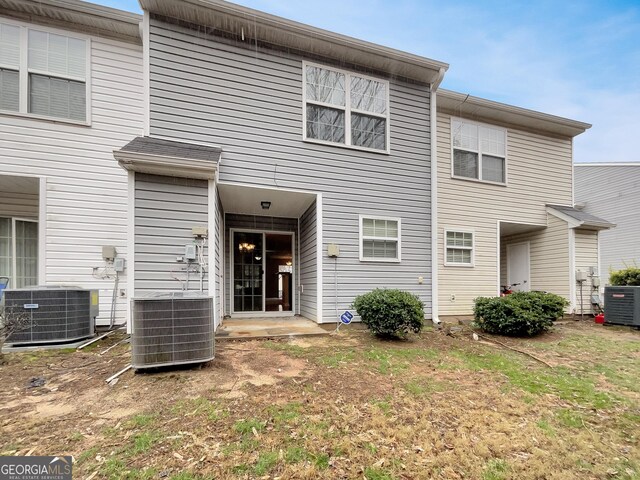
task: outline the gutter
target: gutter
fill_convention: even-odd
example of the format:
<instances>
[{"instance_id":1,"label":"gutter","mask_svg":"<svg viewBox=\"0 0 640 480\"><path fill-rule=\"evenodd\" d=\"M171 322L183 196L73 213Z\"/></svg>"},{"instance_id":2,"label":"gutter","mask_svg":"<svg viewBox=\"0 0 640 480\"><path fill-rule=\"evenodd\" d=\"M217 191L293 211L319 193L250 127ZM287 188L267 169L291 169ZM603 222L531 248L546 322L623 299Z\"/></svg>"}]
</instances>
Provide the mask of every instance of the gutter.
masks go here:
<instances>
[{"instance_id":1,"label":"gutter","mask_svg":"<svg viewBox=\"0 0 640 480\"><path fill-rule=\"evenodd\" d=\"M574 167L640 167L640 161L636 162L610 162L588 163L574 163Z\"/></svg>"},{"instance_id":2,"label":"gutter","mask_svg":"<svg viewBox=\"0 0 640 480\"><path fill-rule=\"evenodd\" d=\"M500 125L518 128L525 128L533 132L548 135L573 138L591 128L590 124L533 110L523 108L448 90L443 89L439 91L441 99L440 110L455 116L469 117L475 120L486 122L495 122Z\"/></svg>"},{"instance_id":3,"label":"gutter","mask_svg":"<svg viewBox=\"0 0 640 480\"><path fill-rule=\"evenodd\" d=\"M286 49L300 49L321 58L325 58L340 62L346 61L392 75L396 74L428 84L435 84L442 69L447 70L449 65L443 62L329 31L222 0L183 0L179 2L172 0L139 0L139 4L144 11L193 23L204 25L209 29L239 35L247 33L252 41L261 40Z\"/></svg>"}]
</instances>

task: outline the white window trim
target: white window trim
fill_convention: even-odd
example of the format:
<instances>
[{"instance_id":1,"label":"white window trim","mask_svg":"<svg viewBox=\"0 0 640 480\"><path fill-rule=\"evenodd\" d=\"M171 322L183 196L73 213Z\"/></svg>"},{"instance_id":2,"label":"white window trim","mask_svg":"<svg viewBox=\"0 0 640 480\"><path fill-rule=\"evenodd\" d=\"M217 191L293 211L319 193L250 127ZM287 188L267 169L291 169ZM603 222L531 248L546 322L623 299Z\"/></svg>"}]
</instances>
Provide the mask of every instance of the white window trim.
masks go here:
<instances>
[{"instance_id":1,"label":"white window trim","mask_svg":"<svg viewBox=\"0 0 640 480\"><path fill-rule=\"evenodd\" d=\"M451 267L456 267L471 268L475 267L475 259L476 239L475 230L466 228L445 227L444 230L443 240L444 252L444 266ZM447 244L447 233L468 233L472 235L472 247L449 247ZM471 250L471 262L467 263L449 262L447 259L447 252L448 248L455 249Z\"/></svg>"},{"instance_id":2,"label":"white window trim","mask_svg":"<svg viewBox=\"0 0 640 480\"><path fill-rule=\"evenodd\" d=\"M401 263L401 240L402 236L401 231L401 217L389 217L373 215L361 215L359 217L359 261L364 262L391 263ZM363 251L363 240L376 240L397 241L397 258L395 259L365 257ZM397 237L379 237L363 236L363 221L364 219L396 221L398 226L398 230Z\"/></svg>"},{"instance_id":3,"label":"white window trim","mask_svg":"<svg viewBox=\"0 0 640 480\"><path fill-rule=\"evenodd\" d=\"M0 17L0 23L20 27L20 49L19 82L19 111L0 110L0 115L27 118L66 124L85 126L91 126L91 37L78 33L45 26L28 24L3 17ZM51 76L68 80L85 82L86 91L85 96L86 110L85 121L80 121L52 116L35 114L28 112L28 83L29 73ZM54 75L28 68L28 30L33 30L60 35L85 41L86 47L86 54L85 79L59 74ZM12 70L15 68L6 67Z\"/></svg>"},{"instance_id":4,"label":"white window trim","mask_svg":"<svg viewBox=\"0 0 640 480\"><path fill-rule=\"evenodd\" d=\"M389 81L356 72L335 68L320 64L302 61L302 94L303 126L302 131L303 137L303 141L307 142L382 154L390 154L390 133L391 129L390 120L390 98ZM306 69L308 66L321 68L345 75L345 107L306 99ZM307 103L324 107L340 110L345 112L345 143L339 143L310 138L307 137ZM358 109L351 109L350 88L351 75L381 83L386 84L386 99L387 109L385 115L370 112ZM386 120L385 139L386 150L364 147L351 144L351 112L379 118Z\"/></svg>"},{"instance_id":5,"label":"white window trim","mask_svg":"<svg viewBox=\"0 0 640 480\"><path fill-rule=\"evenodd\" d=\"M451 169L451 178L455 179L500 186L508 186L508 144L507 137L508 131L506 128L486 123L474 121L459 117L452 117L450 119L450 147ZM455 175L454 170L454 150L457 148L453 146L454 141L453 126L454 121L466 123L502 131L504 134L505 145L504 168L504 182L497 182L488 180L484 180L480 178L473 178ZM482 155L479 149L475 150L466 148L458 148L457 149L478 154L478 173L480 177L482 174ZM480 137L478 134L478 142L480 147ZM490 155L496 157L498 155Z\"/></svg>"}]
</instances>

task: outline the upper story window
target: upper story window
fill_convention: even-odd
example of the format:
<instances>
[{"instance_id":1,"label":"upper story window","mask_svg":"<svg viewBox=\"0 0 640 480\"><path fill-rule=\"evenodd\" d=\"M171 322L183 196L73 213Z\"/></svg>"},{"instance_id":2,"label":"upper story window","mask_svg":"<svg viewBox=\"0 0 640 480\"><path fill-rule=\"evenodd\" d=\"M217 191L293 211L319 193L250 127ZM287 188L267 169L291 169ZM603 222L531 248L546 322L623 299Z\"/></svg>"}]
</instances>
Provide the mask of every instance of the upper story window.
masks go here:
<instances>
[{"instance_id":1,"label":"upper story window","mask_svg":"<svg viewBox=\"0 0 640 480\"><path fill-rule=\"evenodd\" d=\"M360 216L360 261L374 261L399 262L401 258L400 246L401 230L401 222L399 218Z\"/></svg>"},{"instance_id":2,"label":"upper story window","mask_svg":"<svg viewBox=\"0 0 640 480\"><path fill-rule=\"evenodd\" d=\"M19 75L21 59L20 56L20 41L21 29L15 25L0 24L0 109L4 110L15 111L19 111Z\"/></svg>"},{"instance_id":3,"label":"upper story window","mask_svg":"<svg viewBox=\"0 0 640 480\"><path fill-rule=\"evenodd\" d=\"M83 122L87 122L87 75L88 41L35 28L30 28L1 23L0 28L0 111L7 111L51 118Z\"/></svg>"},{"instance_id":4,"label":"upper story window","mask_svg":"<svg viewBox=\"0 0 640 480\"><path fill-rule=\"evenodd\" d=\"M506 131L502 128L485 125L460 119L451 119L452 136L453 161L452 172L453 176L500 184L506 184Z\"/></svg>"},{"instance_id":5,"label":"upper story window","mask_svg":"<svg viewBox=\"0 0 640 480\"><path fill-rule=\"evenodd\" d=\"M326 67L303 63L304 73L304 140L343 145L355 148L385 152L389 151L389 86L388 82Z\"/></svg>"}]
</instances>

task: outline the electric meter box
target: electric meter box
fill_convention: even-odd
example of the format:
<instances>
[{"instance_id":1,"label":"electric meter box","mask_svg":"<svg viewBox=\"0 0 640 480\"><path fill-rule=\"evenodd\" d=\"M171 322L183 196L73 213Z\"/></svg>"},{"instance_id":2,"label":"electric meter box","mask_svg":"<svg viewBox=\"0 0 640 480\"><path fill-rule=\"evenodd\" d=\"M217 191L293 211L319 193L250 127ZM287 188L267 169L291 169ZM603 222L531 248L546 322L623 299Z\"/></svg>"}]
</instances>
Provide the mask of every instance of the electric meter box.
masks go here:
<instances>
[{"instance_id":1,"label":"electric meter box","mask_svg":"<svg viewBox=\"0 0 640 480\"><path fill-rule=\"evenodd\" d=\"M125 266L125 259L121 257L119 257L114 259L113 263L114 269L116 272L120 273L124 272Z\"/></svg>"},{"instance_id":2,"label":"electric meter box","mask_svg":"<svg viewBox=\"0 0 640 480\"><path fill-rule=\"evenodd\" d=\"M185 250L184 259L187 261L195 261L196 259L196 245L194 244L186 244L185 246Z\"/></svg>"},{"instance_id":3,"label":"electric meter box","mask_svg":"<svg viewBox=\"0 0 640 480\"><path fill-rule=\"evenodd\" d=\"M576 281L579 282L586 282L587 278L587 272L581 270L577 270L576 273Z\"/></svg>"}]
</instances>

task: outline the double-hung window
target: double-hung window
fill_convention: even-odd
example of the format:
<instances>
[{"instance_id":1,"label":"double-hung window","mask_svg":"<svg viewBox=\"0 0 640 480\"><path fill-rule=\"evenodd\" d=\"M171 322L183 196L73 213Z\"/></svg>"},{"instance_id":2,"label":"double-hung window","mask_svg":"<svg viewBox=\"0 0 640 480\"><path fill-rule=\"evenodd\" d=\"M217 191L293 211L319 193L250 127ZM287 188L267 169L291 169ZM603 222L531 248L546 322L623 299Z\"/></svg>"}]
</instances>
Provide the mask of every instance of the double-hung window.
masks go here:
<instances>
[{"instance_id":1,"label":"double-hung window","mask_svg":"<svg viewBox=\"0 0 640 480\"><path fill-rule=\"evenodd\" d=\"M371 78L361 75L310 64L304 63L304 101L305 115L304 140L335 144L376 151L388 152L389 114L389 87L388 82Z\"/></svg>"},{"instance_id":2,"label":"double-hung window","mask_svg":"<svg viewBox=\"0 0 640 480\"><path fill-rule=\"evenodd\" d=\"M469 231L451 230L445 230L444 236L445 238L445 266L473 266L474 262L474 254L473 256L474 243L473 232Z\"/></svg>"},{"instance_id":3,"label":"double-hung window","mask_svg":"<svg viewBox=\"0 0 640 480\"><path fill-rule=\"evenodd\" d=\"M88 49L88 40L42 30L10 24L0 23L0 111L5 111L84 123L88 121L87 67Z\"/></svg>"},{"instance_id":4,"label":"double-hung window","mask_svg":"<svg viewBox=\"0 0 640 480\"><path fill-rule=\"evenodd\" d=\"M401 223L400 218L376 217L360 216L360 261L382 261L399 262L401 258Z\"/></svg>"},{"instance_id":5,"label":"double-hung window","mask_svg":"<svg viewBox=\"0 0 640 480\"><path fill-rule=\"evenodd\" d=\"M506 133L504 129L476 123L460 119L452 119L451 123L452 133L453 161L453 176L500 184L506 184Z\"/></svg>"}]
</instances>

